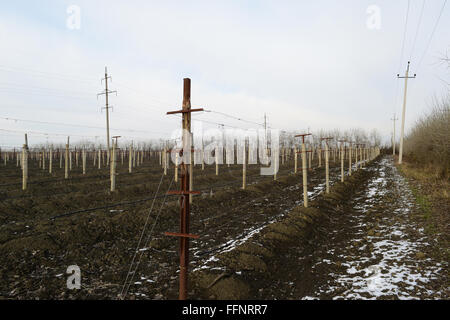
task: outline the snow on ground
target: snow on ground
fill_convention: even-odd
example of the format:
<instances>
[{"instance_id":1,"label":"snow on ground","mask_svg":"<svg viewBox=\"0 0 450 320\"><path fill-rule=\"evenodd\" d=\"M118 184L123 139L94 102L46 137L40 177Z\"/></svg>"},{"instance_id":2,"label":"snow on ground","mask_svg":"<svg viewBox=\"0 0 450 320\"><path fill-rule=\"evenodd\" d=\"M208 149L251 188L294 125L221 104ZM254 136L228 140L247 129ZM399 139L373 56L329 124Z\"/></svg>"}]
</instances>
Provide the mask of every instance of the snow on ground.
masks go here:
<instances>
[{"instance_id":1,"label":"snow on ground","mask_svg":"<svg viewBox=\"0 0 450 320\"><path fill-rule=\"evenodd\" d=\"M319 296L324 293L336 299L373 299L387 297L395 297L401 299L409 299L438 298L446 293L433 291L428 284L442 271L442 263L416 257L427 244L423 229L418 229L408 216L412 211L414 204L413 196L403 177L399 175L390 158L384 158L377 168L377 173L367 186L365 194L355 198L353 207L355 213L352 219L358 229L355 233L356 237L351 241L353 245L340 256L344 262L346 272L330 273L333 281L319 288L315 295ZM376 226L375 231L369 232L367 238L362 238L366 234L365 221L366 215L374 215L379 210L387 210ZM409 230L415 230L415 237L410 237ZM327 253L334 255L334 248ZM313 299L313 295L302 299ZM393 197L385 198L390 192ZM321 263L329 263L328 259ZM372 249L367 250L368 246Z\"/></svg>"}]
</instances>

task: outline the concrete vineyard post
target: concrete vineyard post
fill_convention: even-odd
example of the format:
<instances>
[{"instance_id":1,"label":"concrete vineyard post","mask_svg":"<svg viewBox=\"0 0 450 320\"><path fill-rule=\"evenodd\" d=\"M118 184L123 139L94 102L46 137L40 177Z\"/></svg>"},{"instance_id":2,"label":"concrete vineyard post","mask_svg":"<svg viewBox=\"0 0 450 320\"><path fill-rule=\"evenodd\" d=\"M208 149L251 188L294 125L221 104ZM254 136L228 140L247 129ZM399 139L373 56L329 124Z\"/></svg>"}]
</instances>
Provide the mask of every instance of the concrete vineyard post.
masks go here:
<instances>
[{"instance_id":1,"label":"concrete vineyard post","mask_svg":"<svg viewBox=\"0 0 450 320\"><path fill-rule=\"evenodd\" d=\"M303 141L301 148L302 148L302 165L303 191L304 207L308 207L308 203L307 186L307 177L306 158L306 147Z\"/></svg>"},{"instance_id":2,"label":"concrete vineyard post","mask_svg":"<svg viewBox=\"0 0 450 320\"><path fill-rule=\"evenodd\" d=\"M27 146L28 145L24 144L22 150L22 177L23 175L22 184L22 190L26 190L27 188L28 170L28 161Z\"/></svg>"},{"instance_id":3,"label":"concrete vineyard post","mask_svg":"<svg viewBox=\"0 0 450 320\"><path fill-rule=\"evenodd\" d=\"M110 169L110 173L111 179L110 178L111 184L111 189L110 187L111 192L114 192L115 190L115 185L116 167L116 152L117 140L116 140L114 141L113 142L112 151L110 155L111 163Z\"/></svg>"},{"instance_id":4,"label":"concrete vineyard post","mask_svg":"<svg viewBox=\"0 0 450 320\"><path fill-rule=\"evenodd\" d=\"M179 155L178 150L175 154L175 164L174 168L175 174L174 181L177 182L178 182L178 157Z\"/></svg>"},{"instance_id":5,"label":"concrete vineyard post","mask_svg":"<svg viewBox=\"0 0 450 320\"><path fill-rule=\"evenodd\" d=\"M167 175L167 152L166 148L164 148L163 153L164 170L164 175Z\"/></svg>"},{"instance_id":6,"label":"concrete vineyard post","mask_svg":"<svg viewBox=\"0 0 450 320\"><path fill-rule=\"evenodd\" d=\"M271 156L272 156L274 160L273 167L274 169L273 174L273 178L275 182L277 179L277 163L279 160L279 154L276 153L278 152L274 152L273 148L271 151Z\"/></svg>"},{"instance_id":7,"label":"concrete vineyard post","mask_svg":"<svg viewBox=\"0 0 450 320\"><path fill-rule=\"evenodd\" d=\"M189 191L193 191L193 185L194 183L193 178L194 160L194 152L192 148L191 147L190 154L189 173ZM189 203L192 204L193 202L193 196L190 192L189 197ZM190 136L191 146L193 145L193 135L191 132Z\"/></svg>"},{"instance_id":8,"label":"concrete vineyard post","mask_svg":"<svg viewBox=\"0 0 450 320\"><path fill-rule=\"evenodd\" d=\"M349 176L353 175L352 174L352 146L350 142L348 150L349 167Z\"/></svg>"},{"instance_id":9,"label":"concrete vineyard post","mask_svg":"<svg viewBox=\"0 0 450 320\"><path fill-rule=\"evenodd\" d=\"M246 188L246 155L246 143L244 140L243 149L243 174L242 189L245 190Z\"/></svg>"},{"instance_id":10,"label":"concrete vineyard post","mask_svg":"<svg viewBox=\"0 0 450 320\"><path fill-rule=\"evenodd\" d=\"M66 144L65 153L65 179L68 179L69 175L69 143Z\"/></svg>"},{"instance_id":11,"label":"concrete vineyard post","mask_svg":"<svg viewBox=\"0 0 450 320\"><path fill-rule=\"evenodd\" d=\"M312 170L312 163L313 153L315 152L310 152L309 155L309 167L308 165L309 170Z\"/></svg>"},{"instance_id":12,"label":"concrete vineyard post","mask_svg":"<svg viewBox=\"0 0 450 320\"><path fill-rule=\"evenodd\" d=\"M218 161L219 163L218 152L218 147L216 147L215 150L215 156L216 172L216 176L220 175L219 174L219 165Z\"/></svg>"},{"instance_id":13,"label":"concrete vineyard post","mask_svg":"<svg viewBox=\"0 0 450 320\"><path fill-rule=\"evenodd\" d=\"M329 180L329 149L328 144L326 141L325 148L325 157L326 175L326 191L327 195L330 191Z\"/></svg>"},{"instance_id":14,"label":"concrete vineyard post","mask_svg":"<svg viewBox=\"0 0 450 320\"><path fill-rule=\"evenodd\" d=\"M129 173L132 173L132 157L133 149L132 145L130 145L129 150L128 161L129 159Z\"/></svg>"},{"instance_id":15,"label":"concrete vineyard post","mask_svg":"<svg viewBox=\"0 0 450 320\"><path fill-rule=\"evenodd\" d=\"M202 142L202 147L201 154L202 168L202 172L204 169L204 149L203 140Z\"/></svg>"},{"instance_id":16,"label":"concrete vineyard post","mask_svg":"<svg viewBox=\"0 0 450 320\"><path fill-rule=\"evenodd\" d=\"M98 152L98 168L100 171L101 167L101 149L99 149Z\"/></svg>"},{"instance_id":17,"label":"concrete vineyard post","mask_svg":"<svg viewBox=\"0 0 450 320\"><path fill-rule=\"evenodd\" d=\"M341 165L341 182L344 182L344 160L343 147L343 143L341 143L340 150L339 155L340 153Z\"/></svg>"},{"instance_id":18,"label":"concrete vineyard post","mask_svg":"<svg viewBox=\"0 0 450 320\"><path fill-rule=\"evenodd\" d=\"M361 145L359 149L360 155L360 168L363 168L363 162L364 164L363 157L363 148Z\"/></svg>"},{"instance_id":19,"label":"concrete vineyard post","mask_svg":"<svg viewBox=\"0 0 450 320\"><path fill-rule=\"evenodd\" d=\"M298 159L297 161L298 156L297 153L297 149L295 145L294 147L294 172L296 175L298 168L297 170L298 163Z\"/></svg>"},{"instance_id":20,"label":"concrete vineyard post","mask_svg":"<svg viewBox=\"0 0 450 320\"><path fill-rule=\"evenodd\" d=\"M317 150L318 156L318 163L319 161L318 165L319 169L321 167L322 157L322 151L320 146Z\"/></svg>"},{"instance_id":21,"label":"concrete vineyard post","mask_svg":"<svg viewBox=\"0 0 450 320\"><path fill-rule=\"evenodd\" d=\"M82 163L83 175L87 174L86 173L86 151L83 147L82 154Z\"/></svg>"},{"instance_id":22,"label":"concrete vineyard post","mask_svg":"<svg viewBox=\"0 0 450 320\"><path fill-rule=\"evenodd\" d=\"M52 174L53 158L53 149L51 146L49 153L49 174Z\"/></svg>"}]
</instances>

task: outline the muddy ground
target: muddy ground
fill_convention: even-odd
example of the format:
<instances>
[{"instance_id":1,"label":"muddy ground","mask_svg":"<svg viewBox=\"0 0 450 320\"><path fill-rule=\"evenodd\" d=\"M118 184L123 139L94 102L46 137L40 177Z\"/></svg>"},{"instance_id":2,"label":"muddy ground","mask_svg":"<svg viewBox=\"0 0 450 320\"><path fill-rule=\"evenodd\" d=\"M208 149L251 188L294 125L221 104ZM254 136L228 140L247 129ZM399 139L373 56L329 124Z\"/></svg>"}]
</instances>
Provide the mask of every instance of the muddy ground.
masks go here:
<instances>
[{"instance_id":1,"label":"muddy ground","mask_svg":"<svg viewBox=\"0 0 450 320\"><path fill-rule=\"evenodd\" d=\"M173 168L168 169L168 176L164 176L156 158L133 170L132 174L127 173L127 162L119 168L117 180L118 191L112 194L109 190L108 168L88 168L88 175L82 176L80 167L74 167L69 180L62 179L64 170L55 165L53 176L38 168L37 162L30 162L30 187L25 193L20 190L20 170L11 162L1 170L0 197L1 201L0 214L0 296L4 298L26 299L116 299L120 293L126 293L126 299L168 299L177 297L178 240L164 235L164 231L178 231L178 202L176 197L163 197L167 191L180 188L173 180ZM253 165L247 169L249 188L241 191L242 166L220 165L220 176L215 176L215 166L207 166L203 172L200 165L195 167L194 189L202 191L202 196L195 197L192 209L191 232L200 235L201 239L191 242L191 269L201 263L214 253L229 245L230 240L242 241L252 229L260 228L283 213L299 203L299 177L293 175L293 160L279 167L278 181L273 181L273 176L259 176L259 166ZM71 265L79 265L82 275L82 289L78 291L66 290L66 268ZM311 195L315 197L323 188L324 166L310 171ZM128 271L134 271L137 266L136 272L124 287ZM333 162L331 171L335 180L338 169ZM142 240L135 256L138 240ZM99 207L103 209L82 211Z\"/></svg>"},{"instance_id":2,"label":"muddy ground","mask_svg":"<svg viewBox=\"0 0 450 320\"><path fill-rule=\"evenodd\" d=\"M121 293L127 299L176 299L178 294L178 239L164 236L164 231L178 231L179 206L175 197L163 197L167 190L179 189L173 178L173 169L165 176L155 158L128 175L126 163L117 177L118 193L109 193L108 169L91 169L86 177L82 176L79 167L73 170L70 181L64 181L62 171L58 168L52 178L35 166L27 193L20 192L20 178L14 163L3 169L0 186L0 297L14 299L117 299ZM395 170L389 158L385 158L362 170L368 171L367 183L362 183L352 197L343 201L338 213L322 221L307 246L282 248L283 254L275 259L276 272L264 276L263 286L251 298L265 299L358 298L448 298L448 261L435 261L429 253L432 246L411 214L416 209L406 184ZM215 166L207 166L203 172L198 165L195 170L194 189L202 191L202 196L195 197L192 209L191 233L201 235L190 243L191 271L214 268L215 257L251 241L269 225L284 219L289 212L301 204L301 174L293 175L293 160L281 166L277 181L259 175L259 166L250 166L247 191L241 190L241 166L221 165L219 178L215 174ZM324 189L324 168L318 168L315 160L313 170L309 172L309 197L315 199ZM80 291L66 290L66 270L69 265L79 265L82 275ZM331 184L339 180L337 163L331 162ZM96 207L104 208L80 213L76 211ZM191 298L198 297L192 288Z\"/></svg>"},{"instance_id":3,"label":"muddy ground","mask_svg":"<svg viewBox=\"0 0 450 320\"><path fill-rule=\"evenodd\" d=\"M217 255L198 275L199 293L205 298L226 299L236 297L266 299L449 299L448 262L444 255L436 255L436 246L440 245L432 234L425 232L421 209L416 204L407 182L398 172L390 157L382 157L352 177L352 181L347 184L338 183L329 196L322 195L312 202L309 209L295 208L284 221L271 225L249 239L246 245L238 247L233 251Z\"/></svg>"},{"instance_id":4,"label":"muddy ground","mask_svg":"<svg viewBox=\"0 0 450 320\"><path fill-rule=\"evenodd\" d=\"M293 299L449 299L448 261L441 260L433 254L434 248L434 239L427 236L424 230L423 221L416 218L419 209L405 179L398 172L389 156L370 169L373 173L367 184L360 188L350 200L342 212L330 218L323 231L323 236L315 245L314 250L305 254L292 254L282 265L286 266L285 272L281 271L277 290L265 290L264 298Z\"/></svg>"}]
</instances>

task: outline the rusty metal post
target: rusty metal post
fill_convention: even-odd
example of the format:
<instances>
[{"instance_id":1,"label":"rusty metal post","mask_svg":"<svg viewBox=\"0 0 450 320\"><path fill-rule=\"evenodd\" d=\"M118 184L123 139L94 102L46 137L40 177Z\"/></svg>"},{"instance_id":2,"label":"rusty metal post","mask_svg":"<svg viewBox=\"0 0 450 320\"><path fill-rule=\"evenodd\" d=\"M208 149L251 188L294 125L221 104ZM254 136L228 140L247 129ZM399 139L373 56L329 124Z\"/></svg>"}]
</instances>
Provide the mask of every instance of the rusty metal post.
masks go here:
<instances>
[{"instance_id":1,"label":"rusty metal post","mask_svg":"<svg viewBox=\"0 0 450 320\"><path fill-rule=\"evenodd\" d=\"M180 233L171 233L167 232L164 234L171 236L176 236L180 238L180 272L179 295L179 300L185 300L187 297L188 273L189 255L189 238L198 238L198 236L189 234L190 210L189 195L194 194L199 194L199 192L190 191L190 180L189 176L192 154L190 143L191 117L191 112L198 111L203 111L203 109L191 109L190 96L190 79L184 79L183 102L183 106L182 110L169 112L166 114L182 113L182 123L183 133L182 137L183 147L183 154L188 153L188 165L185 161L185 157L183 157L180 165L181 177L181 190L169 192L169 194L176 194L180 195Z\"/></svg>"}]
</instances>

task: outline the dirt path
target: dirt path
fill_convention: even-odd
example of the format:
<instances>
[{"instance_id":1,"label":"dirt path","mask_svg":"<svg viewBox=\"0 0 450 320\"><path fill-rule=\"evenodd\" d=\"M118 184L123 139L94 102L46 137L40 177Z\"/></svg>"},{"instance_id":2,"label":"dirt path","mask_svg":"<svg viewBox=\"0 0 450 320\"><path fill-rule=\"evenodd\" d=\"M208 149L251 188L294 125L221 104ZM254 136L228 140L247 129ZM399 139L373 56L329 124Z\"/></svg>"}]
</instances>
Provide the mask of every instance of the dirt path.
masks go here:
<instances>
[{"instance_id":1,"label":"dirt path","mask_svg":"<svg viewBox=\"0 0 450 320\"><path fill-rule=\"evenodd\" d=\"M263 298L272 299L431 299L447 299L449 295L447 285L448 261L435 261L432 255L432 239L428 238L418 220L413 217L417 211L412 194L405 180L397 171L390 157L384 157L377 164L364 170L372 170L373 175L366 185L361 188L348 204L344 214L339 214L332 218L322 232L325 235L305 251L290 256L284 268L280 270L280 279L274 289L268 289Z\"/></svg>"}]
</instances>

